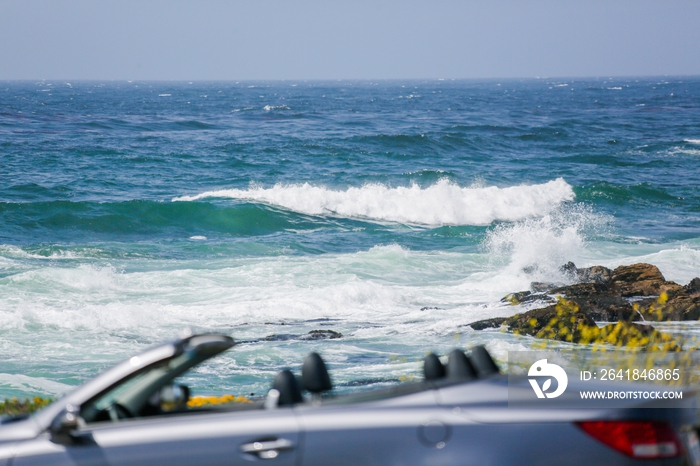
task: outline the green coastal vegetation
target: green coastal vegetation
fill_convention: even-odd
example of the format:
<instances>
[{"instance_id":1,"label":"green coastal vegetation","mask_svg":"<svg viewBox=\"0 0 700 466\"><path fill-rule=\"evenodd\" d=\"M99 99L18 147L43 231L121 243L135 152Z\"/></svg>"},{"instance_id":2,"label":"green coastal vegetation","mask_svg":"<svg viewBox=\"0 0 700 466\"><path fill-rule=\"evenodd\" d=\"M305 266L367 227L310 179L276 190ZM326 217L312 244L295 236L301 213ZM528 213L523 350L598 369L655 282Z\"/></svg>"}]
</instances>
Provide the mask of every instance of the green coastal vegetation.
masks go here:
<instances>
[{"instance_id":1,"label":"green coastal vegetation","mask_svg":"<svg viewBox=\"0 0 700 466\"><path fill-rule=\"evenodd\" d=\"M0 416L18 416L30 414L46 406L54 401L54 399L49 397L44 397L34 396L36 397L20 399L15 397L5 399L4 401L0 401Z\"/></svg>"}]
</instances>

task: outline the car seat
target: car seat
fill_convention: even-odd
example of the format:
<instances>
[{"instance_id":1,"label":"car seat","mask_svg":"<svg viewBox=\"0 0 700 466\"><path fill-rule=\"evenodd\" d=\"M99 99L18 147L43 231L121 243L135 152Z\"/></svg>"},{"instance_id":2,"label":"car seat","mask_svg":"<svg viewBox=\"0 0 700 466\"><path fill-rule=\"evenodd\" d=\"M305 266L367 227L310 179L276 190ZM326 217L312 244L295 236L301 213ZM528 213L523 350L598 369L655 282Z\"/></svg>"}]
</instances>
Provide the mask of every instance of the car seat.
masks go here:
<instances>
[{"instance_id":1,"label":"car seat","mask_svg":"<svg viewBox=\"0 0 700 466\"><path fill-rule=\"evenodd\" d=\"M486 349L483 345L475 346L471 351L470 360L480 379L491 375L500 373L500 370Z\"/></svg>"},{"instance_id":2,"label":"car seat","mask_svg":"<svg viewBox=\"0 0 700 466\"><path fill-rule=\"evenodd\" d=\"M448 379L457 380L472 380L477 378L477 373L472 364L463 351L456 349L449 353L446 373Z\"/></svg>"},{"instance_id":3,"label":"car seat","mask_svg":"<svg viewBox=\"0 0 700 466\"><path fill-rule=\"evenodd\" d=\"M315 395L320 395L322 392L331 390L333 388L328 371L324 362L320 355L312 351L305 359L303 363L301 380L302 384L302 388L310 392Z\"/></svg>"},{"instance_id":4,"label":"car seat","mask_svg":"<svg viewBox=\"0 0 700 466\"><path fill-rule=\"evenodd\" d=\"M286 369L278 373L274 380L272 388L278 391L279 396L276 406L291 406L295 404L300 403L303 401L302 395L296 378L290 370Z\"/></svg>"},{"instance_id":5,"label":"car seat","mask_svg":"<svg viewBox=\"0 0 700 466\"><path fill-rule=\"evenodd\" d=\"M446 374L445 367L439 359L437 355L431 352L425 357L423 370L424 376L425 381L433 381L438 380L444 378Z\"/></svg>"}]
</instances>

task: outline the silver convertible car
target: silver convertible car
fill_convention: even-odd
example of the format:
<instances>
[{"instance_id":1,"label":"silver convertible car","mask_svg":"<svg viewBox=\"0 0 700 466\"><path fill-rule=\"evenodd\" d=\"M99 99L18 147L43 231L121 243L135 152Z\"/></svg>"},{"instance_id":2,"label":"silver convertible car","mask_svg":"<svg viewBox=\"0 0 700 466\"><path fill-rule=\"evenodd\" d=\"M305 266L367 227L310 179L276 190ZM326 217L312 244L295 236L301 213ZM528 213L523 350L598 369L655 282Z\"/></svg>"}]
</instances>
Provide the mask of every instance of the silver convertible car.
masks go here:
<instances>
[{"instance_id":1,"label":"silver convertible car","mask_svg":"<svg viewBox=\"0 0 700 466\"><path fill-rule=\"evenodd\" d=\"M650 409L641 402L631 402L623 409L570 409L514 408L508 406L509 383L483 347L476 347L468 354L455 349L444 366L434 354L425 360L425 380L353 394L333 396L331 380L321 357L314 352L305 359L300 379L286 369L276 376L266 397L251 402L211 405L191 403L189 387L176 383L196 365L234 346L234 340L224 335L197 335L161 345L129 359L28 418L4 420L0 426L0 465L141 465L162 466L245 465L258 462L281 466L376 465L650 465L697 465L697 407L689 395L686 409ZM522 389L529 389L526 378Z\"/></svg>"}]
</instances>

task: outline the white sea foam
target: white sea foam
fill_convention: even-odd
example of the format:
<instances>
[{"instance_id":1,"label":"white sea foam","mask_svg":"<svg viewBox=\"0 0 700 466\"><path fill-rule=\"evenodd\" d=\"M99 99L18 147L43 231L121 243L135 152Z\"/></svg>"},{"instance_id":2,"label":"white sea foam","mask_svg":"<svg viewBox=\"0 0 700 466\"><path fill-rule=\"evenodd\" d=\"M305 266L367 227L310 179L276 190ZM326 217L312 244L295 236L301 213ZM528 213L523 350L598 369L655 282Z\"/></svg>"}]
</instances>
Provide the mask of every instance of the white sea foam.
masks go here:
<instances>
[{"instance_id":1,"label":"white sea foam","mask_svg":"<svg viewBox=\"0 0 700 466\"><path fill-rule=\"evenodd\" d=\"M286 105L273 106L269 105L265 105L263 108L263 110L267 111L276 110L291 110L289 109L291 108Z\"/></svg>"},{"instance_id":2,"label":"white sea foam","mask_svg":"<svg viewBox=\"0 0 700 466\"><path fill-rule=\"evenodd\" d=\"M26 392L39 392L46 395L59 395L67 392L74 387L41 377L32 377L20 374L12 374L0 373L0 386L7 386L22 390Z\"/></svg>"},{"instance_id":3,"label":"white sea foam","mask_svg":"<svg viewBox=\"0 0 700 466\"><path fill-rule=\"evenodd\" d=\"M93 259L101 256L104 252L97 248L83 248L71 250L56 249L47 254L40 250L29 252L17 246L0 244L0 261L4 258L17 259L31 259L51 261L58 260Z\"/></svg>"},{"instance_id":4,"label":"white sea foam","mask_svg":"<svg viewBox=\"0 0 700 466\"><path fill-rule=\"evenodd\" d=\"M686 139L683 141L692 144L700 144L700 139Z\"/></svg>"},{"instance_id":5,"label":"white sea foam","mask_svg":"<svg viewBox=\"0 0 700 466\"><path fill-rule=\"evenodd\" d=\"M692 148L673 147L675 148L673 148L668 150L667 153L669 155L689 155L696 156L700 155L700 149Z\"/></svg>"},{"instance_id":6,"label":"white sea foam","mask_svg":"<svg viewBox=\"0 0 700 466\"><path fill-rule=\"evenodd\" d=\"M606 233L613 221L612 217L595 213L589 207L576 205L558 209L540 218L528 219L511 224L502 224L490 231L484 243L484 248L488 251L490 260L497 264L505 265L499 275L510 278L512 287L520 281L521 287L532 281L544 281L555 282L565 279L558 268L568 261L576 261L585 255L587 243L585 239L587 235L594 234L598 235Z\"/></svg>"},{"instance_id":7,"label":"white sea foam","mask_svg":"<svg viewBox=\"0 0 700 466\"><path fill-rule=\"evenodd\" d=\"M559 178L543 184L514 186L505 188L492 187L461 187L445 179L425 188L416 185L392 188L382 184L369 184L358 188L354 187L341 191L308 184L283 185L279 184L271 188L253 187L249 189L235 189L205 192L198 195L174 198L173 201L194 201L209 198L227 198L256 201L282 207L293 211L314 215L334 215L346 217L434 226L445 225L488 225L495 221L515 221L547 214L565 202L575 200L572 188L564 179Z\"/></svg>"},{"instance_id":8,"label":"white sea foam","mask_svg":"<svg viewBox=\"0 0 700 466\"><path fill-rule=\"evenodd\" d=\"M343 333L343 339L321 344L338 381L415 373L415 362L385 367L385 363L358 364L353 358L375 352L380 360L389 353L403 356L412 351L418 357L431 348L444 354L452 347L487 343L500 359L510 350L529 348L533 340L508 334L470 331L465 325L480 319L511 315L524 309L500 303L500 298L510 292L527 289L531 281L561 281L558 267L570 259L580 266L599 264L610 266L645 261L659 265L666 277L684 284L700 270L700 239L671 245L587 242L587 235L606 229L606 218L577 205L566 205L542 217L494 227L482 251L416 251L394 244L379 246L355 253L268 257L225 257L181 261L174 269L169 261L144 259L122 270L118 262L113 266L80 265L67 262L32 261L31 269L3 277L0 289L0 352L7 361L21 361L22 367L49 367L55 374L66 360L87 369L81 377L87 377L151 344L176 336L182 328L230 333L240 340L256 339L275 333L299 334L314 329L332 329ZM237 373L249 375L255 361L284 364L300 362L314 343L302 342L279 345L267 342L251 346L242 345L233 351ZM41 386L42 381L0 378L0 397L20 393L54 393L63 387ZM261 376L261 386L268 387L273 373ZM323 318L337 319L326 325L307 321ZM19 370L15 367L3 369L3 373ZM284 322L284 326L271 326L267 323Z\"/></svg>"}]
</instances>

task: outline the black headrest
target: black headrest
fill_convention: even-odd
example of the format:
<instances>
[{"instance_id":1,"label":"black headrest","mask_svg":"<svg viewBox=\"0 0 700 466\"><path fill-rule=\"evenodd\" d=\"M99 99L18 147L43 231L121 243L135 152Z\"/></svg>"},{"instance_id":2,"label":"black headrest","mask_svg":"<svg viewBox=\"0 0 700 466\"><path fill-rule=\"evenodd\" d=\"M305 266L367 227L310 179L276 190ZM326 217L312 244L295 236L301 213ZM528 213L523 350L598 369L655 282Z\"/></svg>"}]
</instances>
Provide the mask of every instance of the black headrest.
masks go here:
<instances>
[{"instance_id":1,"label":"black headrest","mask_svg":"<svg viewBox=\"0 0 700 466\"><path fill-rule=\"evenodd\" d=\"M278 406L290 406L302 402L302 394L296 379L290 370L285 369L279 372L275 378L273 384L273 388L279 391L280 395L279 397Z\"/></svg>"},{"instance_id":2,"label":"black headrest","mask_svg":"<svg viewBox=\"0 0 700 466\"><path fill-rule=\"evenodd\" d=\"M426 357L424 361L424 366L423 371L425 380L428 381L436 380L444 378L446 374L444 365L442 364L437 355L433 353L429 353Z\"/></svg>"},{"instance_id":3,"label":"black headrest","mask_svg":"<svg viewBox=\"0 0 700 466\"><path fill-rule=\"evenodd\" d=\"M450 379L469 380L476 379L477 375L476 371L463 351L456 349L448 355L447 376Z\"/></svg>"},{"instance_id":4,"label":"black headrest","mask_svg":"<svg viewBox=\"0 0 700 466\"><path fill-rule=\"evenodd\" d=\"M482 344L472 349L470 359L473 366L476 370L479 377L482 378L494 374L500 373L500 370L488 352Z\"/></svg>"},{"instance_id":5,"label":"black headrest","mask_svg":"<svg viewBox=\"0 0 700 466\"><path fill-rule=\"evenodd\" d=\"M302 368L302 387L312 393L319 393L332 389L331 381L324 361L318 353L312 352L304 360Z\"/></svg>"}]
</instances>

